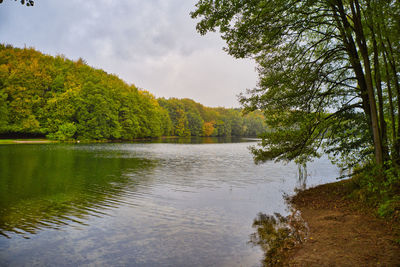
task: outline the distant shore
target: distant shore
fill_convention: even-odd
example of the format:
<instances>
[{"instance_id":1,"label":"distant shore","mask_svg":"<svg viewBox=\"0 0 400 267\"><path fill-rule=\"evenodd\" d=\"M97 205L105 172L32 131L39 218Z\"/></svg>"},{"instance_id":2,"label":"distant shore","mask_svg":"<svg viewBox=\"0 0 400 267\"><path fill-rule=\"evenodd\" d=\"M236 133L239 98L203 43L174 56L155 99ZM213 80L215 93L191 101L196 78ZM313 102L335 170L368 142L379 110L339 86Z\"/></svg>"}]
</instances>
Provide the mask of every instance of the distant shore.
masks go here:
<instances>
[{"instance_id":1,"label":"distant shore","mask_svg":"<svg viewBox=\"0 0 400 267\"><path fill-rule=\"evenodd\" d=\"M400 266L400 246L399 242L400 226L399 220L395 221L388 221L377 217L375 210L364 205L358 201L352 200L347 197L352 187L351 180L317 186L300 192L291 199L293 206L301 212L302 217L309 227L309 231L305 242L289 252L289 266Z\"/></svg>"},{"instance_id":2,"label":"distant shore","mask_svg":"<svg viewBox=\"0 0 400 267\"><path fill-rule=\"evenodd\" d=\"M0 139L0 145L3 144L39 144L50 143L54 143L58 141L54 141L46 139Z\"/></svg>"},{"instance_id":3,"label":"distant shore","mask_svg":"<svg viewBox=\"0 0 400 267\"><path fill-rule=\"evenodd\" d=\"M202 137L194 136L189 137L169 136L160 136L162 137L157 137L137 138L129 140L68 140L62 141L43 138L10 138L0 139L0 145L3 144L37 144L60 143L118 143L141 142L145 142L161 140L167 141L192 139L193 140L211 140L211 144L213 139L225 139L229 138L229 140L239 139L249 141L259 141L262 139L255 137L240 136L222 137L208 137L200 136Z\"/></svg>"}]
</instances>

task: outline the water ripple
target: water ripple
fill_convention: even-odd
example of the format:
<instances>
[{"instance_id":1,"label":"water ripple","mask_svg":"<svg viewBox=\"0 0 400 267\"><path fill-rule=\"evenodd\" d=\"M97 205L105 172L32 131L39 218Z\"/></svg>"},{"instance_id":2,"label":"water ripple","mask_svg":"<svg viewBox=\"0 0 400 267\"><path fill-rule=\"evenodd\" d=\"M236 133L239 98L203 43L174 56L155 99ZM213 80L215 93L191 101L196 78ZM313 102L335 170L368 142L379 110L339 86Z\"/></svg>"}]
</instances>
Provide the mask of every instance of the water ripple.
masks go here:
<instances>
[{"instance_id":1,"label":"water ripple","mask_svg":"<svg viewBox=\"0 0 400 267\"><path fill-rule=\"evenodd\" d=\"M133 143L129 144L36 145L0 146L0 265L28 265L32 264L49 265L58 265L63 262L69 262L73 265L148 265L180 266L188 264L207 266L255 265L262 254L247 245L248 235L253 231L251 227L253 217L261 211L268 213L282 212L285 208L281 193L293 192L294 187L301 186L305 180L298 181L298 167L293 164L284 165L271 162L261 165L255 165L247 147L252 143L196 144ZM327 178L333 180L337 175L337 170L324 159L311 164L306 176L307 184L319 184ZM35 245L26 240L19 237L35 239Z\"/></svg>"}]
</instances>

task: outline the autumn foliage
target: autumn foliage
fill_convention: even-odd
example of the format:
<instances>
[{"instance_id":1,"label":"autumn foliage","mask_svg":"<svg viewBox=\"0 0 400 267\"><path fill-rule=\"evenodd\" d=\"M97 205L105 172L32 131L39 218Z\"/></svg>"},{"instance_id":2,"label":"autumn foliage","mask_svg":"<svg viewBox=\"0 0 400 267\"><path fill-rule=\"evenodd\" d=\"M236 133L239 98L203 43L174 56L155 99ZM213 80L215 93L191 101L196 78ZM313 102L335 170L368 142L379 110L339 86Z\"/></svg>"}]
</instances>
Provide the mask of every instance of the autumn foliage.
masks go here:
<instances>
[{"instance_id":1,"label":"autumn foliage","mask_svg":"<svg viewBox=\"0 0 400 267\"><path fill-rule=\"evenodd\" d=\"M64 140L78 139L91 140L131 140L136 138L155 137L170 135L181 136L255 136L264 130L263 116L258 112L254 112L243 117L240 109L212 108L206 107L189 99L157 99L149 92L128 84L115 75L109 74L100 69L91 68L82 58L75 61L70 60L61 55L54 57L43 54L31 48L15 48L9 45L0 45L0 135L5 136L46 136L51 139Z\"/></svg>"}]
</instances>

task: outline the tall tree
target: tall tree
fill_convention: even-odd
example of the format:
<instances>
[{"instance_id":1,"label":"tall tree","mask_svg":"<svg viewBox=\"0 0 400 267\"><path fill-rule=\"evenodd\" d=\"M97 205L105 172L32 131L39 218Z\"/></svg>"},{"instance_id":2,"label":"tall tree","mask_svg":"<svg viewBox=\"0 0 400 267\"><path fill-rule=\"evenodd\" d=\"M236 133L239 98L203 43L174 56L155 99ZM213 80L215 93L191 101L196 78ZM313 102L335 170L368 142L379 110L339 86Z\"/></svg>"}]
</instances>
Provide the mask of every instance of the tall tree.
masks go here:
<instances>
[{"instance_id":1,"label":"tall tree","mask_svg":"<svg viewBox=\"0 0 400 267\"><path fill-rule=\"evenodd\" d=\"M258 87L241 95L241 101L247 110L261 109L264 113L269 130L263 136L262 147L252 149L257 160L282 159L303 161L319 155L321 148L330 153L340 154L355 164L366 160L365 156L372 153L375 163L382 165L385 160L385 154L389 155L386 140L386 121L383 107L388 96L383 94L380 77L382 67L382 53L379 53L375 32L378 28L376 24L383 22L389 37L398 40L399 34L394 22L399 16L398 1L362 0L312 0L308 1L288 0L258 0L244 1L238 0L228 1L200 0L196 5L196 10L191 13L192 17L201 19L197 25L197 30L202 34L218 29L227 45L225 50L234 57L241 58L248 57L256 60L260 77ZM396 85L398 63L395 50L387 50L392 51L393 57L388 56L394 83ZM385 12L379 13L373 8L380 4ZM386 38L387 47L392 43Z\"/></svg>"}]
</instances>

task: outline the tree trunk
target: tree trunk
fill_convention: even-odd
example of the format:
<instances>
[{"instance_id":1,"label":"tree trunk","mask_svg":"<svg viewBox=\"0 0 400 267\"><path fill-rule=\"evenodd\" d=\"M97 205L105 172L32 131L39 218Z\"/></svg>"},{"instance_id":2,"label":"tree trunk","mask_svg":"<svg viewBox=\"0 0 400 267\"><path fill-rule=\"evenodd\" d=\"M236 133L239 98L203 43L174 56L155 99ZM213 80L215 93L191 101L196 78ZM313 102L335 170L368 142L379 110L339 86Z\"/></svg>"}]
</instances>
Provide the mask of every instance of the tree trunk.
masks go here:
<instances>
[{"instance_id":1,"label":"tree trunk","mask_svg":"<svg viewBox=\"0 0 400 267\"><path fill-rule=\"evenodd\" d=\"M386 38L389 49L388 57L389 63L390 64L393 76L393 79L396 91L397 97L397 108L398 112L397 133L397 137L395 141L395 150L399 152L399 156L400 154L400 142L399 138L400 130L400 88L399 81L397 75L397 71L395 61L393 55L393 51L391 43L388 37ZM398 162L396 163L400 164L400 156L399 157Z\"/></svg>"},{"instance_id":2,"label":"tree trunk","mask_svg":"<svg viewBox=\"0 0 400 267\"><path fill-rule=\"evenodd\" d=\"M377 91L378 101L378 108L379 116L380 128L382 147L383 159L385 161L389 159L388 147L387 130L387 126L385 121L385 117L383 103L383 97L381 79L381 75L379 61L379 55L377 42L375 36L375 26L373 16L373 10L371 9L370 2L366 0L368 12L367 13L369 17L369 27L371 31L371 36L373 47L373 53L374 75L375 83Z\"/></svg>"},{"instance_id":3,"label":"tree trunk","mask_svg":"<svg viewBox=\"0 0 400 267\"><path fill-rule=\"evenodd\" d=\"M371 138L373 138L370 106L368 96L366 83L364 74L361 63L354 40L351 34L351 27L347 19L344 9L343 4L341 0L337 0L335 5L331 3L331 8L338 28L341 34L346 52L349 57L350 63L355 73L358 86L360 90L360 96L362 100L362 107L366 116L369 127Z\"/></svg>"},{"instance_id":4,"label":"tree trunk","mask_svg":"<svg viewBox=\"0 0 400 267\"><path fill-rule=\"evenodd\" d=\"M383 19L377 22L377 34L382 52L384 66L386 78L386 82L388 94L389 106L389 110L391 123L392 141L392 147L393 145L391 156L392 154L392 161L397 164L400 158L400 149L399 151L400 146L398 144L396 130L396 123L394 107L393 100L393 96L391 84L391 77L388 64L387 57L387 51L382 34L381 27L381 22L385 28Z\"/></svg>"},{"instance_id":5,"label":"tree trunk","mask_svg":"<svg viewBox=\"0 0 400 267\"><path fill-rule=\"evenodd\" d=\"M362 26L361 19L361 13L359 4L357 0L351 0L350 5L353 17L354 25L354 31L356 39L357 44L360 52L363 59L365 75L365 80L367 88L367 91L369 102L373 135L375 158L376 164L381 165L383 164L383 150L381 136L379 128L379 121L378 119L376 103L371 71L371 67L369 57L368 50Z\"/></svg>"}]
</instances>

